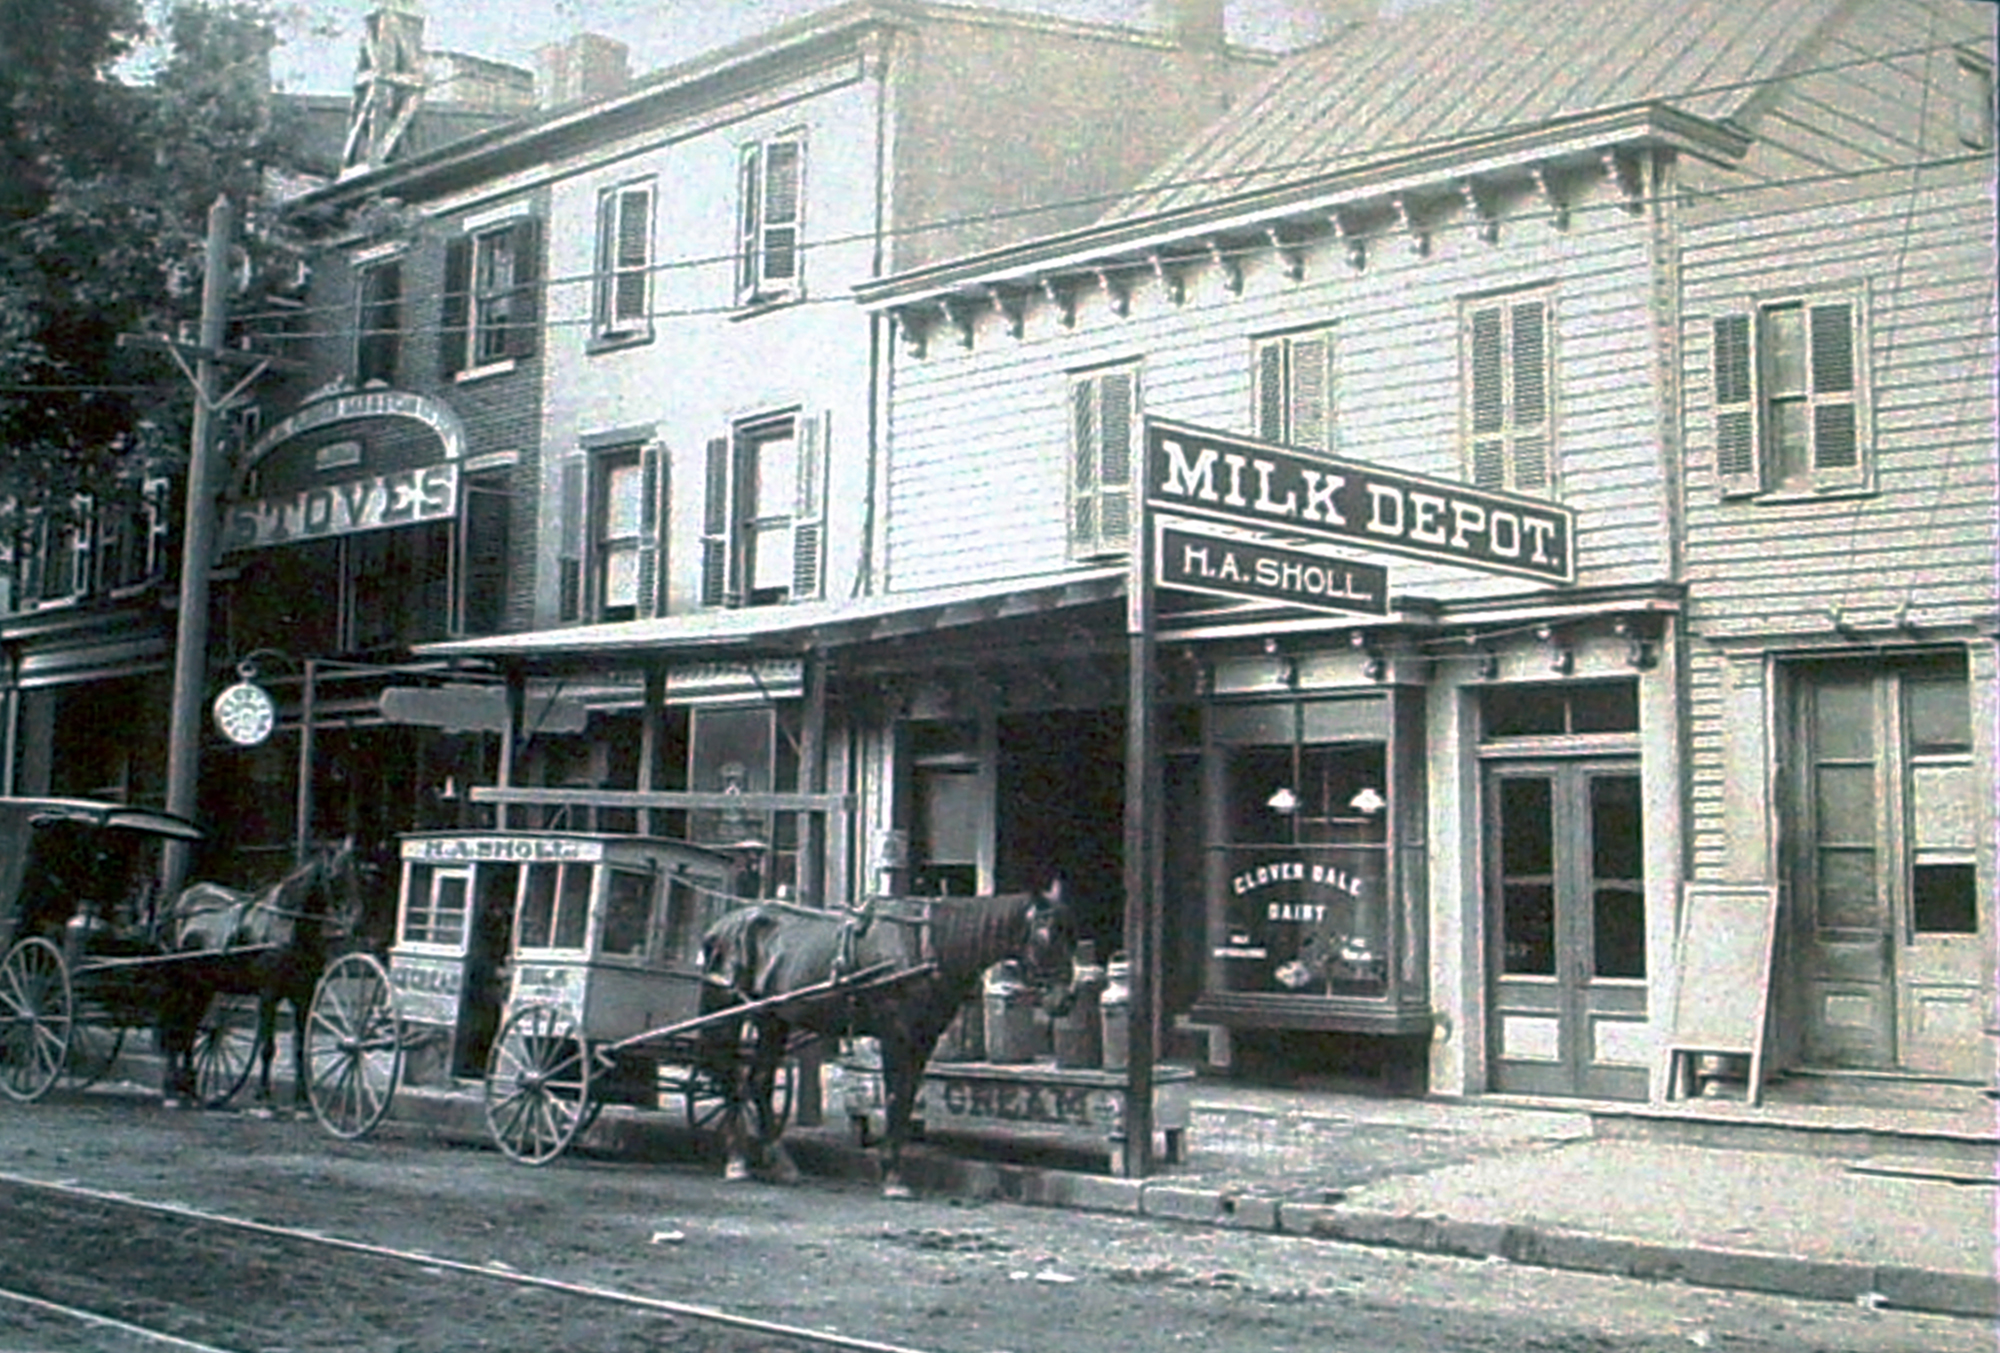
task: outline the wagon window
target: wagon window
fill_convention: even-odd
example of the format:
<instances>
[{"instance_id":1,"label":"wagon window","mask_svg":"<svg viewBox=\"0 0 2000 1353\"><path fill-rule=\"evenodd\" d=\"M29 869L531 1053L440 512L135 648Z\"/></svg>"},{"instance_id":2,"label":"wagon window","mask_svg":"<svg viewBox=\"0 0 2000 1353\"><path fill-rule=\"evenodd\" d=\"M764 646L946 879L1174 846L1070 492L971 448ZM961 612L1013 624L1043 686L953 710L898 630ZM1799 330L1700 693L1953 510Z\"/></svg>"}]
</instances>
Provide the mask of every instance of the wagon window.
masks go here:
<instances>
[{"instance_id":1,"label":"wagon window","mask_svg":"<svg viewBox=\"0 0 2000 1353\"><path fill-rule=\"evenodd\" d=\"M649 874L625 870L614 870L609 875L602 952L609 955L642 956L645 952L652 919L653 879Z\"/></svg>"},{"instance_id":2,"label":"wagon window","mask_svg":"<svg viewBox=\"0 0 2000 1353\"><path fill-rule=\"evenodd\" d=\"M407 942L459 946L464 938L469 878L463 870L438 870L429 864L409 865L402 939Z\"/></svg>"},{"instance_id":3,"label":"wagon window","mask_svg":"<svg viewBox=\"0 0 2000 1353\"><path fill-rule=\"evenodd\" d=\"M528 867L528 884L522 904L517 945L525 950L547 948L553 928L557 879L560 866L553 864L535 864Z\"/></svg>"},{"instance_id":4,"label":"wagon window","mask_svg":"<svg viewBox=\"0 0 2000 1353\"><path fill-rule=\"evenodd\" d=\"M580 950L585 946L593 868L586 864L564 864L563 869L553 948Z\"/></svg>"}]
</instances>

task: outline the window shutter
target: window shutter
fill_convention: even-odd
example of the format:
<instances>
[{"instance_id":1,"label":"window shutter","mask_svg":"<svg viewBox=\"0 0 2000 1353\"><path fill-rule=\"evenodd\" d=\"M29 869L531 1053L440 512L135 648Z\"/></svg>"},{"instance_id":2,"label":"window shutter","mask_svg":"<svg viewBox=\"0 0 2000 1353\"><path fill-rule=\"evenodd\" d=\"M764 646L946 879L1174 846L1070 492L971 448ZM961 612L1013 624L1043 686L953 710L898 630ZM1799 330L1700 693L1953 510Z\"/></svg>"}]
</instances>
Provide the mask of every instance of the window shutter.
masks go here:
<instances>
[{"instance_id":1,"label":"window shutter","mask_svg":"<svg viewBox=\"0 0 2000 1353\"><path fill-rule=\"evenodd\" d=\"M513 225L511 245L514 272L507 316L508 322L505 350L509 358L531 356L537 349L540 321L539 220L531 216L522 218Z\"/></svg>"},{"instance_id":2,"label":"window shutter","mask_svg":"<svg viewBox=\"0 0 2000 1353\"><path fill-rule=\"evenodd\" d=\"M1474 310L1471 323L1470 354L1472 474L1474 485L1487 489L1506 488L1505 405L1505 338L1502 308L1495 306Z\"/></svg>"},{"instance_id":3,"label":"window shutter","mask_svg":"<svg viewBox=\"0 0 2000 1353\"><path fill-rule=\"evenodd\" d=\"M797 139L771 142L765 149L764 190L760 285L791 287L798 277L800 192L803 146Z\"/></svg>"},{"instance_id":4,"label":"window shutter","mask_svg":"<svg viewBox=\"0 0 2000 1353\"><path fill-rule=\"evenodd\" d=\"M739 299L747 300L754 296L758 283L758 265L759 223L761 219L761 195L760 186L762 155L757 145L743 147L740 177L738 287Z\"/></svg>"},{"instance_id":5,"label":"window shutter","mask_svg":"<svg viewBox=\"0 0 2000 1353\"><path fill-rule=\"evenodd\" d=\"M509 527L511 500L502 476L479 476L466 481L461 558L463 585L460 607L462 633L475 635L499 633L505 618Z\"/></svg>"},{"instance_id":6,"label":"window shutter","mask_svg":"<svg viewBox=\"0 0 2000 1353\"><path fill-rule=\"evenodd\" d=\"M1099 476L1103 501L1100 519L1103 547L1129 548L1131 540L1132 443L1134 428L1134 377L1126 371L1105 374L1100 381L1103 391L1101 424L1103 437Z\"/></svg>"},{"instance_id":7,"label":"window shutter","mask_svg":"<svg viewBox=\"0 0 2000 1353\"><path fill-rule=\"evenodd\" d=\"M801 415L797 425L797 489L793 513L793 577L790 594L793 601L819 597L823 589L826 463L830 440L830 415Z\"/></svg>"},{"instance_id":8,"label":"window shutter","mask_svg":"<svg viewBox=\"0 0 2000 1353\"><path fill-rule=\"evenodd\" d=\"M701 600L704 607L729 604L729 514L731 447L729 437L710 439L706 448L706 472L702 548Z\"/></svg>"},{"instance_id":9,"label":"window shutter","mask_svg":"<svg viewBox=\"0 0 2000 1353\"><path fill-rule=\"evenodd\" d=\"M1285 418L1286 383L1285 378L1285 342L1281 338L1263 343L1256 352L1256 400L1257 436L1270 442L1284 442L1286 433Z\"/></svg>"},{"instance_id":10,"label":"window shutter","mask_svg":"<svg viewBox=\"0 0 2000 1353\"><path fill-rule=\"evenodd\" d=\"M440 349L440 365L446 379L466 368L468 352L468 325L470 302L472 239L465 237L449 240L446 247Z\"/></svg>"},{"instance_id":11,"label":"window shutter","mask_svg":"<svg viewBox=\"0 0 2000 1353\"><path fill-rule=\"evenodd\" d=\"M581 457L572 457L563 461L560 468L560 532L558 581L559 591L559 620L566 623L581 620L584 609L584 578L583 557L584 517L587 464Z\"/></svg>"},{"instance_id":12,"label":"window shutter","mask_svg":"<svg viewBox=\"0 0 2000 1353\"><path fill-rule=\"evenodd\" d=\"M1510 487L1525 492L1546 491L1550 484L1548 421L1548 312L1545 302L1538 301L1512 306L1512 361L1513 381L1511 419L1514 440Z\"/></svg>"},{"instance_id":13,"label":"window shutter","mask_svg":"<svg viewBox=\"0 0 2000 1353\"><path fill-rule=\"evenodd\" d=\"M1852 472L1860 467L1854 398L1855 370L1853 304L1842 302L1812 306L1810 316L1811 378L1814 398L1813 455L1814 471Z\"/></svg>"},{"instance_id":14,"label":"window shutter","mask_svg":"<svg viewBox=\"0 0 2000 1353\"><path fill-rule=\"evenodd\" d=\"M663 580L660 564L668 461L663 447L655 441L643 447L641 453L641 494L637 564L637 594L635 608L637 618L647 618L666 613Z\"/></svg>"},{"instance_id":15,"label":"window shutter","mask_svg":"<svg viewBox=\"0 0 2000 1353\"><path fill-rule=\"evenodd\" d=\"M1135 375L1126 370L1079 378L1073 388L1073 438L1070 546L1077 557L1095 557L1129 548L1131 538L1132 442L1135 418Z\"/></svg>"},{"instance_id":16,"label":"window shutter","mask_svg":"<svg viewBox=\"0 0 2000 1353\"><path fill-rule=\"evenodd\" d=\"M1295 446L1324 450L1330 449L1331 399L1331 341L1323 335L1296 338L1290 342L1289 422L1288 443Z\"/></svg>"},{"instance_id":17,"label":"window shutter","mask_svg":"<svg viewBox=\"0 0 2000 1353\"><path fill-rule=\"evenodd\" d=\"M1762 476L1756 430L1750 314L1740 313L1717 316L1712 322L1713 342L1712 364L1715 413L1716 470L1721 492L1727 496L1753 494L1762 490Z\"/></svg>"},{"instance_id":18,"label":"window shutter","mask_svg":"<svg viewBox=\"0 0 2000 1353\"><path fill-rule=\"evenodd\" d=\"M647 308L651 192L645 189L628 189L618 195L614 266L615 274L612 327L643 327L648 319Z\"/></svg>"},{"instance_id":19,"label":"window shutter","mask_svg":"<svg viewBox=\"0 0 2000 1353\"><path fill-rule=\"evenodd\" d=\"M359 334L356 353L356 380L364 385L374 379L392 384L396 381L400 339L401 266L398 261L387 261L369 268L362 274Z\"/></svg>"}]
</instances>

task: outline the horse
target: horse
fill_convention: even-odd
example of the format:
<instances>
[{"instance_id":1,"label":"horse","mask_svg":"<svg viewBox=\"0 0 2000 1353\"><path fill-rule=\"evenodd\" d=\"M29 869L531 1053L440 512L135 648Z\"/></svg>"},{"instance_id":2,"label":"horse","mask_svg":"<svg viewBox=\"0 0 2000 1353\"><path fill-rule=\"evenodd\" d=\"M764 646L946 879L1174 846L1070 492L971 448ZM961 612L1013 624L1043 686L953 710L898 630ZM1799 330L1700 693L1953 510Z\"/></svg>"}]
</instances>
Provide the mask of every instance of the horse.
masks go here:
<instances>
[{"instance_id":1,"label":"horse","mask_svg":"<svg viewBox=\"0 0 2000 1353\"><path fill-rule=\"evenodd\" d=\"M258 1104L269 1108L278 1008L288 1002L293 1012L294 1096L298 1107L307 1103L306 1016L316 984L335 945L360 930L366 901L362 880L365 867L352 835L319 851L277 881L255 892L199 881L183 890L161 918L168 949L175 954L224 953L241 947L261 950L242 961L218 965L195 980L182 980L162 1010L160 1025L166 1060L164 1097L169 1104L195 1097L194 1053L200 1021L217 994L255 996L259 1004L254 1054L260 1062Z\"/></svg>"},{"instance_id":2,"label":"horse","mask_svg":"<svg viewBox=\"0 0 2000 1353\"><path fill-rule=\"evenodd\" d=\"M880 1045L887 1118L880 1156L884 1197L910 1198L900 1160L925 1066L950 1021L976 990L985 970L1004 959L1017 959L1050 1013L1064 1013L1073 995L1074 922L1058 877L1043 892L912 899L892 910L872 904L856 912L817 911L776 903L751 904L727 913L708 928L701 942L704 1016L860 973L921 971L888 984L802 998L745 1016L755 1045L741 1061L738 1103L726 1127L729 1179L750 1175L747 1133L754 1128L758 1147L775 1155L780 1178L795 1177L771 1108L773 1082L794 1027L827 1037L874 1036ZM723 1041L734 1041L738 1032L725 1019L710 1026Z\"/></svg>"}]
</instances>

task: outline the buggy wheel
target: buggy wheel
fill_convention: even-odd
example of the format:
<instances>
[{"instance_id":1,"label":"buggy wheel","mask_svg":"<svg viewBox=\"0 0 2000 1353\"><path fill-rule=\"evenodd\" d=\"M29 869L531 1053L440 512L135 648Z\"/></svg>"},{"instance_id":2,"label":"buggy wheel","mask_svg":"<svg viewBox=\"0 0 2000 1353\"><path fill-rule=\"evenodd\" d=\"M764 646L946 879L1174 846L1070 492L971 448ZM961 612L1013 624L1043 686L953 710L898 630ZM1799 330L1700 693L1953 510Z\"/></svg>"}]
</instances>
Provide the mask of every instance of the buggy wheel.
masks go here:
<instances>
[{"instance_id":1,"label":"buggy wheel","mask_svg":"<svg viewBox=\"0 0 2000 1353\"><path fill-rule=\"evenodd\" d=\"M328 1133L343 1139L356 1139L373 1130L387 1113L403 1071L403 1036L387 972L371 954L357 952L342 956L323 973L315 988L307 1017L307 1094L315 1116Z\"/></svg>"},{"instance_id":2,"label":"buggy wheel","mask_svg":"<svg viewBox=\"0 0 2000 1353\"><path fill-rule=\"evenodd\" d=\"M127 1032L122 1024L110 1022L113 1018L108 1012L86 1010L78 1012L72 1024L70 1044L63 1068L64 1089L80 1091L100 1081L115 1065Z\"/></svg>"},{"instance_id":3,"label":"buggy wheel","mask_svg":"<svg viewBox=\"0 0 2000 1353\"><path fill-rule=\"evenodd\" d=\"M220 1108L228 1104L249 1079L257 1057L257 1014L255 1002L219 993L213 997L197 1028L192 1054L196 1100L203 1108Z\"/></svg>"},{"instance_id":4,"label":"buggy wheel","mask_svg":"<svg viewBox=\"0 0 2000 1353\"><path fill-rule=\"evenodd\" d=\"M71 981L60 950L45 938L31 937L15 945L0 963L0 1092L19 1102L32 1102L46 1095L61 1073L70 1049L74 1009Z\"/></svg>"},{"instance_id":5,"label":"buggy wheel","mask_svg":"<svg viewBox=\"0 0 2000 1353\"><path fill-rule=\"evenodd\" d=\"M522 1007L509 1017L491 1048L485 1085L485 1116L493 1139L504 1153L523 1164L543 1164L565 1151L591 1114L591 1053L571 1019L556 1005L539 1004Z\"/></svg>"}]
</instances>

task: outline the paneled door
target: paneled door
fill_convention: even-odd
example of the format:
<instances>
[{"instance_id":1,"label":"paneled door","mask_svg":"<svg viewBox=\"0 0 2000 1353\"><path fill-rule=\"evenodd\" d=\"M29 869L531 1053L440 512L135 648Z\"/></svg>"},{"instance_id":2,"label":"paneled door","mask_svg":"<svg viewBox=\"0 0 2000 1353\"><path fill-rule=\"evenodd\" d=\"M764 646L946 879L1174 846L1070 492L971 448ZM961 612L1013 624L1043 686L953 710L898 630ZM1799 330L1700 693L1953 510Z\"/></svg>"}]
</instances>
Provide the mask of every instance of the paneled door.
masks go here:
<instances>
[{"instance_id":1,"label":"paneled door","mask_svg":"<svg viewBox=\"0 0 2000 1353\"><path fill-rule=\"evenodd\" d=\"M1485 870L1490 948L1490 1064L1493 1089L1517 1093L1627 1099L1645 1099L1648 1080L1646 918L1641 781L1637 762L1620 759L1488 764L1485 787Z\"/></svg>"},{"instance_id":2,"label":"paneled door","mask_svg":"<svg viewBox=\"0 0 2000 1353\"><path fill-rule=\"evenodd\" d=\"M1816 664L1795 669L1793 734L1798 749L1788 802L1788 860L1804 945L1805 1061L1814 1066L1981 1078L1984 1068L1990 883L1981 888L1981 794L1974 754L1968 685L1962 656L1921 661Z\"/></svg>"}]
</instances>

